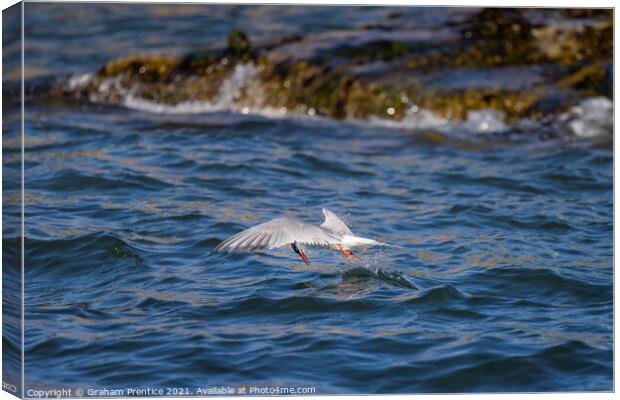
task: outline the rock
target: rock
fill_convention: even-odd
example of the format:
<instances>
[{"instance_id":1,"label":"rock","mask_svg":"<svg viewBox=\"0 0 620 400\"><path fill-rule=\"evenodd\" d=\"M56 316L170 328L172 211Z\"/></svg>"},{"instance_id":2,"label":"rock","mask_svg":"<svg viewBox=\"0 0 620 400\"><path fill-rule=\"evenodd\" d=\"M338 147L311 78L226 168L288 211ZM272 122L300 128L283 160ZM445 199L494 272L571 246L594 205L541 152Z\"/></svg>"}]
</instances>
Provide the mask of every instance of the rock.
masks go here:
<instances>
[{"instance_id":1,"label":"rock","mask_svg":"<svg viewBox=\"0 0 620 400\"><path fill-rule=\"evenodd\" d=\"M412 25L403 14L355 29L320 32L301 37L292 35L265 43L252 44L247 34L239 30L230 31L226 47L177 57L162 55L135 56L109 62L79 86L64 85L63 93L97 102L122 104L128 96L168 105L189 101L214 102L235 78L234 86L238 93L229 100L232 108L272 108L301 113L338 118L401 120L420 108L444 118L464 120L478 110L493 109L511 123L522 118L538 119L565 112L589 97L612 96L611 70L613 49L612 16L610 9L591 13L489 8L449 20L444 26L421 28ZM235 74L239 69L252 70L253 74Z\"/></svg>"},{"instance_id":2,"label":"rock","mask_svg":"<svg viewBox=\"0 0 620 400\"><path fill-rule=\"evenodd\" d=\"M246 62L254 58L252 53L249 39L246 33L240 30L232 30L228 36L228 49L233 56L239 61Z\"/></svg>"}]
</instances>

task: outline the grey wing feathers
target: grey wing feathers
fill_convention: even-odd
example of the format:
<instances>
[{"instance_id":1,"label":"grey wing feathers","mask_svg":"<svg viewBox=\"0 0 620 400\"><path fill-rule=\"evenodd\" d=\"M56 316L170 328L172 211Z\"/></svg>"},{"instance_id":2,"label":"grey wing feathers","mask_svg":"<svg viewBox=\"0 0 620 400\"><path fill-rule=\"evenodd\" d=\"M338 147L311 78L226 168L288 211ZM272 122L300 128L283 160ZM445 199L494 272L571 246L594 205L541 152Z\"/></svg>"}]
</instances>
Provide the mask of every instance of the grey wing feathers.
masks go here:
<instances>
[{"instance_id":1,"label":"grey wing feathers","mask_svg":"<svg viewBox=\"0 0 620 400\"><path fill-rule=\"evenodd\" d=\"M341 237L345 235L353 235L351 231L345 223L337 216L332 212L324 208L322 210L325 217L325 221L320 227L326 230L333 234Z\"/></svg>"},{"instance_id":2,"label":"grey wing feathers","mask_svg":"<svg viewBox=\"0 0 620 400\"><path fill-rule=\"evenodd\" d=\"M339 243L339 239L320 228L303 222L298 220L287 218L278 218L253 227L236 234L220 243L215 249L215 251L224 251L228 252L237 251L243 252L264 249L271 249L279 247L295 242L307 245L322 246L327 247Z\"/></svg>"}]
</instances>

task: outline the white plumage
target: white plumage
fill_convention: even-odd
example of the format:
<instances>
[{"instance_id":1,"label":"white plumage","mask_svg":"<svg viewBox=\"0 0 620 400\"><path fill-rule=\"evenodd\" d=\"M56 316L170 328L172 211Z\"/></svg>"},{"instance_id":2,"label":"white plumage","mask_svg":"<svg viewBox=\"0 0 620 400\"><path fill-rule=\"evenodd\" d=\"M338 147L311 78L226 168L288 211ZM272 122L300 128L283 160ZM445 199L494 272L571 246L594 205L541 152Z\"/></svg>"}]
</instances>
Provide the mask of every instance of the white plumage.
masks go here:
<instances>
[{"instance_id":1,"label":"white plumage","mask_svg":"<svg viewBox=\"0 0 620 400\"><path fill-rule=\"evenodd\" d=\"M347 257L355 255L345 249L354 247L378 245L389 246L389 245L370 239L355 236L344 222L332 212L324 208L322 210L325 217L324 222L318 227L293 218L277 218L253 227L236 234L220 243L215 249L216 251L231 252L249 252L264 249L273 249L288 245L292 246L295 252L299 254L305 262L309 263L301 245L326 247L340 249Z\"/></svg>"},{"instance_id":2,"label":"white plumage","mask_svg":"<svg viewBox=\"0 0 620 400\"><path fill-rule=\"evenodd\" d=\"M291 244L295 242L311 246L318 246L327 247L340 243L339 239L323 229L303 222L299 220L290 218L277 218L238 233L222 242L216 247L215 251L254 251L262 249L272 249Z\"/></svg>"}]
</instances>

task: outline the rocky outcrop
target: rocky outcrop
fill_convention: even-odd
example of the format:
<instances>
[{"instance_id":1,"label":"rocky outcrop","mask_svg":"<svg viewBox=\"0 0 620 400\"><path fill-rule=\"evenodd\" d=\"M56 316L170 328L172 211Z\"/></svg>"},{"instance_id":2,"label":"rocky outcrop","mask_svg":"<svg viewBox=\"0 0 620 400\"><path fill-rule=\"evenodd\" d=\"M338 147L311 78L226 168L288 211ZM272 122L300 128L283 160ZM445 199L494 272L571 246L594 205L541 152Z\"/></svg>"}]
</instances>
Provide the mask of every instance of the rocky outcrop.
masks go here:
<instances>
[{"instance_id":1,"label":"rocky outcrop","mask_svg":"<svg viewBox=\"0 0 620 400\"><path fill-rule=\"evenodd\" d=\"M329 31L301 37L289 36L267 43L255 43L242 31L231 31L225 48L176 57L165 55L138 55L108 62L96 73L75 77L57 90L64 95L101 103L121 104L131 99L172 106L189 102L220 103L233 110L268 108L312 115L322 115L340 119L378 117L397 120L424 108L444 118L463 119L473 110L490 109L504 113L507 121L515 121L525 117L535 120L565 111L588 97L605 96L612 98L613 23L611 10L538 10L534 13L525 9L482 9L454 18L443 25L430 28L416 28L403 16L393 15L386 20L345 31Z\"/></svg>"}]
</instances>

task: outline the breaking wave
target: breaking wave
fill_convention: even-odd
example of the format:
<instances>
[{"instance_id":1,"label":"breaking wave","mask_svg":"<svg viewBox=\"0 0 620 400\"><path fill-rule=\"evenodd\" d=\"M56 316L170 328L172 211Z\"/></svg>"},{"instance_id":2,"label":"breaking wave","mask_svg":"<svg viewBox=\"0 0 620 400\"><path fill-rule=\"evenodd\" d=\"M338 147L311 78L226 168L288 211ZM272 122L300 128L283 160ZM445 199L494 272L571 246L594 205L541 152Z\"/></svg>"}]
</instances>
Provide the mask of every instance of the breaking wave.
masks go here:
<instances>
[{"instance_id":1,"label":"breaking wave","mask_svg":"<svg viewBox=\"0 0 620 400\"><path fill-rule=\"evenodd\" d=\"M402 119L398 120L372 116L367 119L347 119L348 122L367 124L396 129L417 130L434 130L449 134L457 132L473 135L485 135L538 130L550 125L557 130L578 138L610 137L613 132L613 102L605 97L596 97L586 99L566 112L555 117L550 121L539 122L525 118L514 123L507 122L505 113L492 109L471 110L465 120L459 120L446 118L412 104ZM303 107L294 108L262 106L263 89L254 63L249 62L237 65L220 86L213 101L185 101L174 104L165 104L140 97L135 87L123 88L117 78L106 79L99 85L99 92L105 93L113 86L122 96L121 105L131 109L158 114L199 114L217 112L227 112L260 116L273 119L286 118L325 118L317 115L315 109ZM85 87L92 81L93 73L71 75L65 86L70 91L75 91ZM89 100L96 103L102 101L98 96L90 94Z\"/></svg>"}]
</instances>

